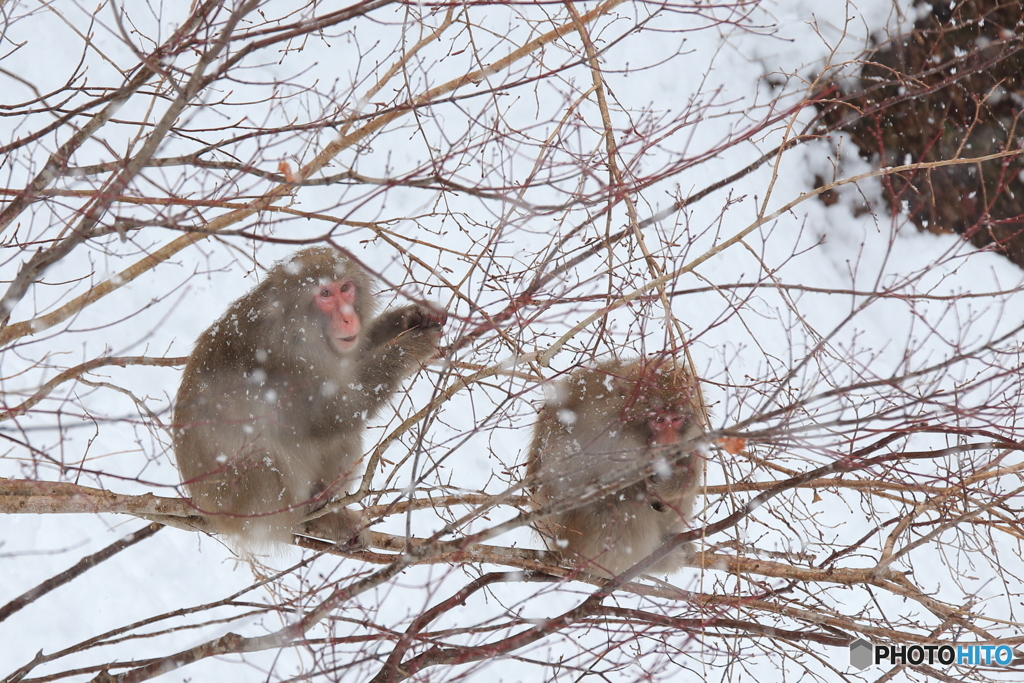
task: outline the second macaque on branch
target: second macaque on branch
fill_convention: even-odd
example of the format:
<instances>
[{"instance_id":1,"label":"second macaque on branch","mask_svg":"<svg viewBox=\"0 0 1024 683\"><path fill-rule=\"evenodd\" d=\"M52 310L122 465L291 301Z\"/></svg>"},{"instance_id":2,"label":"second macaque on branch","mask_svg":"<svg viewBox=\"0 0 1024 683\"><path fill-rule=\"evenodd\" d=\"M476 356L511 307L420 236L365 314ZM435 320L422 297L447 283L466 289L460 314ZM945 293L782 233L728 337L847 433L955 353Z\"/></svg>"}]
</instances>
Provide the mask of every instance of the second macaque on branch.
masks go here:
<instances>
[{"instance_id":1,"label":"second macaque on branch","mask_svg":"<svg viewBox=\"0 0 1024 683\"><path fill-rule=\"evenodd\" d=\"M356 467L363 454L362 438L366 421L384 406L403 380L438 352L438 342L448 314L419 304L391 310L377 318L373 278L355 262L332 247L307 248L276 264L256 288L232 304L222 317L200 336L188 361L176 399L173 435L175 455L185 485L199 511L207 516L215 530L240 540L243 549L259 548L269 541L289 541L295 531L341 543L366 544L358 513L341 508L298 527L304 518L346 491L360 473Z\"/></svg>"},{"instance_id":2,"label":"second macaque on branch","mask_svg":"<svg viewBox=\"0 0 1024 683\"><path fill-rule=\"evenodd\" d=\"M590 573L603 576L616 576L655 551L674 535L683 531L693 514L694 503L704 472L704 460L694 440L705 432L694 405L700 405L699 388L693 376L670 357L658 356L626 363L611 360L591 369L579 369L554 387L555 396L541 408L529 457L529 475L534 484L530 498L535 511L546 507L557 511L534 524L550 551L572 560ZM677 548L646 571L664 575L680 568L691 552L688 547Z\"/></svg>"}]
</instances>

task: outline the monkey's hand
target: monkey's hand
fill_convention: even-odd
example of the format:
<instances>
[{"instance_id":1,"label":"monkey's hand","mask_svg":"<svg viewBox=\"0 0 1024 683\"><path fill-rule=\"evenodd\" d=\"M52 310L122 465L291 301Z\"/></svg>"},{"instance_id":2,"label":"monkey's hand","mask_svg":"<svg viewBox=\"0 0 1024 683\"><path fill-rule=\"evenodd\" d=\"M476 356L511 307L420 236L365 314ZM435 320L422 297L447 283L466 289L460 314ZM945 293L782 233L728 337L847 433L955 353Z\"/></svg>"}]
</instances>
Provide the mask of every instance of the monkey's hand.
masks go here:
<instances>
[{"instance_id":1,"label":"monkey's hand","mask_svg":"<svg viewBox=\"0 0 1024 683\"><path fill-rule=\"evenodd\" d=\"M701 474L703 470L703 463L699 454L690 454L678 458L668 471L660 474L652 475L645 480L646 495L652 509L658 512L664 512L674 507L681 498L694 495L700 484Z\"/></svg>"},{"instance_id":2,"label":"monkey's hand","mask_svg":"<svg viewBox=\"0 0 1024 683\"><path fill-rule=\"evenodd\" d=\"M421 305L414 305L399 310L403 314L402 318L405 331L414 329L427 330L431 330L443 328L447 321L448 316L447 312L443 310Z\"/></svg>"},{"instance_id":3,"label":"monkey's hand","mask_svg":"<svg viewBox=\"0 0 1024 683\"><path fill-rule=\"evenodd\" d=\"M422 305L413 305L388 311L374 321L369 332L369 344L371 348L377 348L388 344L401 337L404 342L407 338L420 339L425 338L427 342L436 346L448 317L445 311Z\"/></svg>"}]
</instances>

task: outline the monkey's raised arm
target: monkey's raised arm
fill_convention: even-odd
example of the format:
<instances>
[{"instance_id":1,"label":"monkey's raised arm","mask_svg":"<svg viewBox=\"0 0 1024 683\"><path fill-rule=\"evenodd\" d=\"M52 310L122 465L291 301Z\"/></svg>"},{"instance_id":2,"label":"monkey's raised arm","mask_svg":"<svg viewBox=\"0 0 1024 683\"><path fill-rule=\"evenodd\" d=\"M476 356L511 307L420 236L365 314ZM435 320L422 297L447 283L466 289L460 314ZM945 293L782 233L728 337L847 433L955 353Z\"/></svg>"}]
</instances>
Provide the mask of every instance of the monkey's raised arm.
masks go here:
<instances>
[{"instance_id":1,"label":"monkey's raised arm","mask_svg":"<svg viewBox=\"0 0 1024 683\"><path fill-rule=\"evenodd\" d=\"M401 381L422 367L425 362L438 353L438 345L447 317L447 312L420 305L412 305L385 312L374 321L367 334L367 349L358 376L368 402L366 409L371 413L396 390Z\"/></svg>"}]
</instances>

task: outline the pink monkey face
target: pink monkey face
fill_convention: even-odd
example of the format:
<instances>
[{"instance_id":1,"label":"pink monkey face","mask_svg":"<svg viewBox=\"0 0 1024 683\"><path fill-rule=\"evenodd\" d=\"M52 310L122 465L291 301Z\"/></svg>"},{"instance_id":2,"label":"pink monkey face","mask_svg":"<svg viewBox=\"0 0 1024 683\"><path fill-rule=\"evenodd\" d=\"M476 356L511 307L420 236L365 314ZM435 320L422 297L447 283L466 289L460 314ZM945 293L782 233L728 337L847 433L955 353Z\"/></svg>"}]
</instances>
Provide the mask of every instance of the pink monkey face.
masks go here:
<instances>
[{"instance_id":1,"label":"pink monkey face","mask_svg":"<svg viewBox=\"0 0 1024 683\"><path fill-rule=\"evenodd\" d=\"M687 414L664 411L657 411L655 415L651 416L648 421L648 426L653 436L652 443L657 444L668 444L675 443L681 440L681 435L687 424L689 418Z\"/></svg>"},{"instance_id":2,"label":"pink monkey face","mask_svg":"<svg viewBox=\"0 0 1024 683\"><path fill-rule=\"evenodd\" d=\"M354 349L358 344L362 325L356 306L357 285L352 279L343 281L322 283L315 292L314 298L317 308L327 317L326 330L327 336L334 348L344 354Z\"/></svg>"}]
</instances>

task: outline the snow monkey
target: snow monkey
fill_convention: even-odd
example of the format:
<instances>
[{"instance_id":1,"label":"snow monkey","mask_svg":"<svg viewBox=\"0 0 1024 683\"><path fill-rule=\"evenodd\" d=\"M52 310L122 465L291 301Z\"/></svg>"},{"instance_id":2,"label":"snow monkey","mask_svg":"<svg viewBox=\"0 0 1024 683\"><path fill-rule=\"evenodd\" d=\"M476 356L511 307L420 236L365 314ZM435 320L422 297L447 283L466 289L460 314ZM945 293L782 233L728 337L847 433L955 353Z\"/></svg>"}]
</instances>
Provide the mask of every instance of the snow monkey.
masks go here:
<instances>
[{"instance_id":1,"label":"snow monkey","mask_svg":"<svg viewBox=\"0 0 1024 683\"><path fill-rule=\"evenodd\" d=\"M555 397L547 401L540 412L529 456L528 471L535 483L530 495L534 510L553 504L563 510L539 520L534 526L551 551L571 559L593 575L615 576L649 555L674 535L683 531L693 514L694 502L704 471L704 460L693 440L705 431L694 407L699 404L698 386L693 376L672 358L664 355L630 362L608 361L592 369L576 369L567 379L555 385ZM670 573L680 568L692 551L680 547L648 569L649 573ZM581 497L585 501L571 510L563 507Z\"/></svg>"},{"instance_id":2,"label":"snow monkey","mask_svg":"<svg viewBox=\"0 0 1024 683\"><path fill-rule=\"evenodd\" d=\"M358 475L356 464L363 455L362 438L365 422L385 405L402 381L436 353L447 313L417 304L389 311L377 317L373 277L340 251L326 246L304 249L276 264L258 286L232 304L223 316L199 337L185 367L174 410L173 445L182 479L197 509L207 516L216 531L230 536L244 549L264 546L269 541L289 541L295 531L358 547L366 544L358 513L344 508L297 527L303 518L345 491Z\"/></svg>"}]
</instances>

